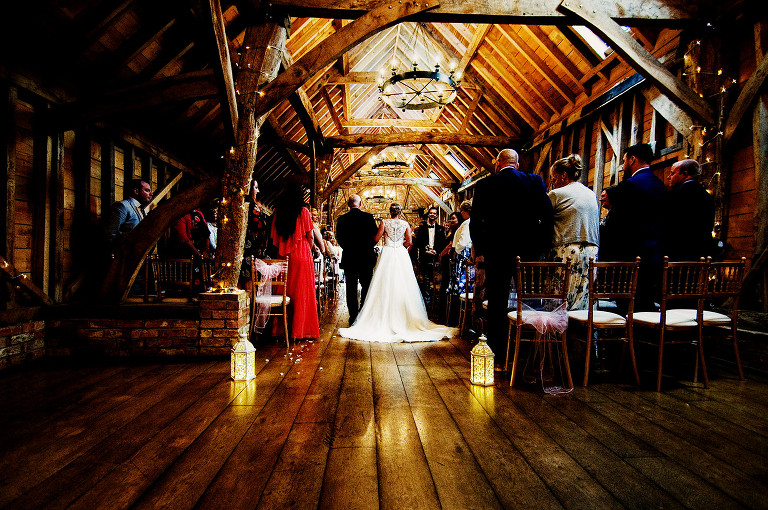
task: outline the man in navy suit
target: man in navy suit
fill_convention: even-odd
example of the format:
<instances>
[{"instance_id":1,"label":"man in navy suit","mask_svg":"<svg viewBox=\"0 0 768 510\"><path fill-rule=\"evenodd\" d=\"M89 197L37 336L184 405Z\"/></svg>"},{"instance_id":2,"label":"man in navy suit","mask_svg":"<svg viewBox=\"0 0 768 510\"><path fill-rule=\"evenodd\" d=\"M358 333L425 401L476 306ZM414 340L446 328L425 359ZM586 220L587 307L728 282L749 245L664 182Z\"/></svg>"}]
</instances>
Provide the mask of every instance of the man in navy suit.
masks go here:
<instances>
[{"instance_id":1,"label":"man in navy suit","mask_svg":"<svg viewBox=\"0 0 768 510\"><path fill-rule=\"evenodd\" d=\"M377 256L374 247L376 243L375 238L378 228L373 215L360 210L361 198L357 195L351 195L348 200L349 211L337 219L336 239L343 250L340 266L344 270L346 286L346 297L349 314L349 324L353 324L364 302L371 280ZM362 289L359 304L358 303L358 281Z\"/></svg>"},{"instance_id":2,"label":"man in navy suit","mask_svg":"<svg viewBox=\"0 0 768 510\"><path fill-rule=\"evenodd\" d=\"M672 261L695 261L713 254L713 241L712 234L715 216L715 208L713 198L698 181L701 170L699 163L691 158L673 164L668 179L671 186L665 197L665 216L663 246L664 252Z\"/></svg>"},{"instance_id":3,"label":"man in navy suit","mask_svg":"<svg viewBox=\"0 0 768 510\"><path fill-rule=\"evenodd\" d=\"M661 250L661 229L665 188L663 183L649 167L654 155L653 148L648 144L641 143L628 147L623 155L623 170L626 178L617 186L619 200L612 201L612 215L616 210L616 216L621 219L621 229L625 232L624 239L628 241L620 248L617 256L620 260L633 261L637 256L641 256L641 266L635 303L636 311L655 310L655 302L659 297L662 255Z\"/></svg>"},{"instance_id":4,"label":"man in navy suit","mask_svg":"<svg viewBox=\"0 0 768 510\"><path fill-rule=\"evenodd\" d=\"M505 149L499 153L491 176L481 180L476 186L473 198L472 220L469 227L475 253L475 260L479 268L485 267L486 279L488 342L499 361L505 359L508 329L507 314L510 287L515 268L515 257L520 256L522 260L538 260L549 248L553 232L553 209L543 181L539 175L519 171L518 153L511 149Z\"/></svg>"}]
</instances>

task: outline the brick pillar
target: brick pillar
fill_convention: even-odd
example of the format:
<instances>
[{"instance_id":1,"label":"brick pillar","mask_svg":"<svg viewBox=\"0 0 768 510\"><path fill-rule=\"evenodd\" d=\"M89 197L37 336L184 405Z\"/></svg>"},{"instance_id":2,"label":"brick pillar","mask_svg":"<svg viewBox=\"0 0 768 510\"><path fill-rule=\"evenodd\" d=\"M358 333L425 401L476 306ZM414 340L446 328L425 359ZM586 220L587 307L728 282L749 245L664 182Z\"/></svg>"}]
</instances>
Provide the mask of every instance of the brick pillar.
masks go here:
<instances>
[{"instance_id":1,"label":"brick pillar","mask_svg":"<svg viewBox=\"0 0 768 510\"><path fill-rule=\"evenodd\" d=\"M232 347L239 339L241 333L248 335L250 325L249 320L249 306L247 292L238 288L236 291L223 293L209 292L200 294L200 355L228 355Z\"/></svg>"}]
</instances>

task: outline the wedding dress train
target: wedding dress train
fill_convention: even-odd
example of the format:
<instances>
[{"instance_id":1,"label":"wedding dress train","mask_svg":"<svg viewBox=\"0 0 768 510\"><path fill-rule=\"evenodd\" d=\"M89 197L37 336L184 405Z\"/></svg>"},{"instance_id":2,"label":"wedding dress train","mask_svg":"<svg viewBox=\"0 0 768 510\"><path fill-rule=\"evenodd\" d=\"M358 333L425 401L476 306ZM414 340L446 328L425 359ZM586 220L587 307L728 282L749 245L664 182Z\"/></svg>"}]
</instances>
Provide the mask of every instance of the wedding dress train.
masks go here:
<instances>
[{"instance_id":1,"label":"wedding dress train","mask_svg":"<svg viewBox=\"0 0 768 510\"><path fill-rule=\"evenodd\" d=\"M435 324L428 319L426 310L409 255L403 243L408 222L398 219L385 219L384 244L376 264L365 302L355 322L350 328L339 328L339 336L353 339L380 342L409 342L432 341L453 337L456 333L456 328Z\"/></svg>"}]
</instances>

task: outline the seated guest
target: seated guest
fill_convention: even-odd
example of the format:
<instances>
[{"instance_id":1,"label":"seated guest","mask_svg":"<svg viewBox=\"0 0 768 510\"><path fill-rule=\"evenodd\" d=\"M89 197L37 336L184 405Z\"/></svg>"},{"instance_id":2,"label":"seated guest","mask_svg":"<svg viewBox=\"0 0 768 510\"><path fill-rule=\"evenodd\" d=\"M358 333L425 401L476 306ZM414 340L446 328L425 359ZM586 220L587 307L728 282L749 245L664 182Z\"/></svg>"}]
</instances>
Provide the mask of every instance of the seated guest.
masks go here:
<instances>
[{"instance_id":1,"label":"seated guest","mask_svg":"<svg viewBox=\"0 0 768 510\"><path fill-rule=\"evenodd\" d=\"M713 255L714 244L712 234L714 226L715 210L713 198L698 181L701 171L699 163L691 158L673 164L668 179L670 188L665 197L665 219L663 234L663 251L673 261L694 261L700 258Z\"/></svg>"},{"instance_id":2,"label":"seated guest","mask_svg":"<svg viewBox=\"0 0 768 510\"><path fill-rule=\"evenodd\" d=\"M172 257L186 258L192 256L202 258L210 255L210 246L209 242L210 234L206 220L202 212L198 210L193 210L180 218L172 225L171 232L171 241L169 248Z\"/></svg>"},{"instance_id":3,"label":"seated guest","mask_svg":"<svg viewBox=\"0 0 768 510\"><path fill-rule=\"evenodd\" d=\"M594 193L579 181L583 168L580 155L572 154L567 157L557 160L550 169L552 189L548 194L554 209L554 226L553 247L551 256L556 262L571 258L571 274L568 295L568 310L586 309L588 305L588 264L590 258L596 258L598 254L599 226L599 210Z\"/></svg>"}]
</instances>

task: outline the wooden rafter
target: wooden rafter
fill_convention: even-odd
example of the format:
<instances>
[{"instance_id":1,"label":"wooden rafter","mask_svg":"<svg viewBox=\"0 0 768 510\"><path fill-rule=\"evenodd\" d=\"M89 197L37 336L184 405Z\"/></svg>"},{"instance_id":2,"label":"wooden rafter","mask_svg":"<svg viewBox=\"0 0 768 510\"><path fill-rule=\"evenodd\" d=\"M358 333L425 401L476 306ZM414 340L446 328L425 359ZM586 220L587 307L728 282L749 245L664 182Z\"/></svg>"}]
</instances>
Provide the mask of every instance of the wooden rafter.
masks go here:
<instances>
[{"instance_id":1,"label":"wooden rafter","mask_svg":"<svg viewBox=\"0 0 768 510\"><path fill-rule=\"evenodd\" d=\"M601 4L592 4L581 0L577 2L566 0L560 4L559 9L571 13L580 18L612 48L637 72L643 75L656 86L681 108L708 124L713 124L715 120L714 112L708 103L700 97L689 87L669 71L652 55L617 23L600 10Z\"/></svg>"},{"instance_id":2,"label":"wooden rafter","mask_svg":"<svg viewBox=\"0 0 768 510\"><path fill-rule=\"evenodd\" d=\"M214 61L213 69L219 83L223 120L228 139L234 144L238 121L238 113L235 87L225 23L223 17L219 0L203 0L201 4L211 24L211 30L216 48L217 57Z\"/></svg>"},{"instance_id":3,"label":"wooden rafter","mask_svg":"<svg viewBox=\"0 0 768 510\"><path fill-rule=\"evenodd\" d=\"M764 56L758 66L750 77L741 91L725 123L724 134L724 144L728 144L749 108L768 79L768 57Z\"/></svg>"},{"instance_id":4,"label":"wooden rafter","mask_svg":"<svg viewBox=\"0 0 768 510\"><path fill-rule=\"evenodd\" d=\"M517 32L513 26L507 27L499 27L502 35L523 53L534 68L572 105L575 100L575 95L573 92L541 57L537 54Z\"/></svg>"},{"instance_id":5,"label":"wooden rafter","mask_svg":"<svg viewBox=\"0 0 768 510\"><path fill-rule=\"evenodd\" d=\"M326 138L334 147L389 145L432 144L447 144L494 147L510 147L520 140L515 138L503 136L479 136L455 133L417 132L405 132L403 133L371 134L359 134L331 137Z\"/></svg>"},{"instance_id":6,"label":"wooden rafter","mask_svg":"<svg viewBox=\"0 0 768 510\"><path fill-rule=\"evenodd\" d=\"M560 0L520 0L512 2L474 2L470 3L465 0L443 0L439 8L420 14L416 19L434 22L490 23L509 24L540 24L551 25L572 23L568 17L557 11ZM624 0L622 1L602 1L599 5L604 14L621 22L641 24L645 22L662 21L679 24L686 21L692 22L698 18L709 2L666 2L662 0ZM275 8L284 7L292 16L306 17L310 16L332 18L357 17L362 11L368 11L378 4L379 0L275 0L271 3Z\"/></svg>"},{"instance_id":7,"label":"wooden rafter","mask_svg":"<svg viewBox=\"0 0 768 510\"><path fill-rule=\"evenodd\" d=\"M339 186L340 189L360 187L382 186L403 185L409 186L412 185L420 185L432 187L439 187L448 188L454 181L428 178L410 177L373 177L369 178L348 180Z\"/></svg>"}]
</instances>

